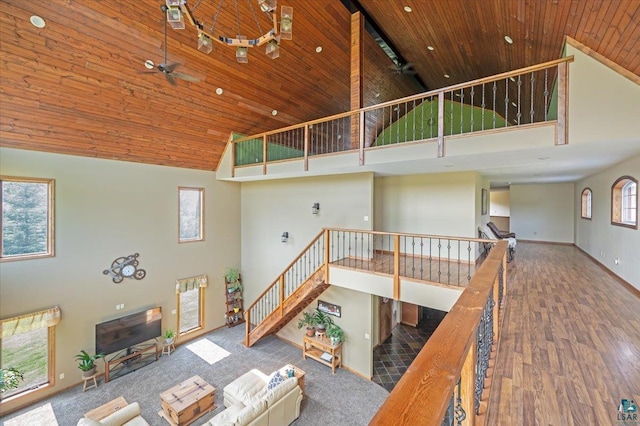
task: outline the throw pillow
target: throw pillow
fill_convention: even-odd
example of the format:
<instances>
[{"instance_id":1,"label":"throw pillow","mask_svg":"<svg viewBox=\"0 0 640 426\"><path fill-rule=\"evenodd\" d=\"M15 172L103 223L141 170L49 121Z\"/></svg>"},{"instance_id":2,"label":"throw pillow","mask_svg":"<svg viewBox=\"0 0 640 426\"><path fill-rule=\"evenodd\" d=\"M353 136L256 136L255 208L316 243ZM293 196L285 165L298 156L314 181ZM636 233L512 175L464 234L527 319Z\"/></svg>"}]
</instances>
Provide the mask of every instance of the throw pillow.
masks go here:
<instances>
[{"instance_id":1,"label":"throw pillow","mask_svg":"<svg viewBox=\"0 0 640 426\"><path fill-rule=\"evenodd\" d=\"M267 385L267 390L271 390L273 389L284 381L283 377L282 377L278 371L276 371L270 378L270 379Z\"/></svg>"}]
</instances>

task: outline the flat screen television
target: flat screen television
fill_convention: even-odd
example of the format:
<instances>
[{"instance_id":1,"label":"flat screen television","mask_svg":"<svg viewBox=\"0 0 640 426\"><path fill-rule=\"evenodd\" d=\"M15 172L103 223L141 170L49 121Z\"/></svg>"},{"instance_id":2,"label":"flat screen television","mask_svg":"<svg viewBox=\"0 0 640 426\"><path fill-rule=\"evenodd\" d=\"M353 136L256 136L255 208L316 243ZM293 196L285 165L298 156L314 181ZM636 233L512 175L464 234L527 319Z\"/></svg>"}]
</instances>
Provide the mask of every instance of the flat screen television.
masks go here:
<instances>
[{"instance_id":1,"label":"flat screen television","mask_svg":"<svg viewBox=\"0 0 640 426\"><path fill-rule=\"evenodd\" d=\"M161 329L161 306L102 323L96 324L96 354L100 353L109 354L126 349L146 341L156 338L162 334Z\"/></svg>"}]
</instances>

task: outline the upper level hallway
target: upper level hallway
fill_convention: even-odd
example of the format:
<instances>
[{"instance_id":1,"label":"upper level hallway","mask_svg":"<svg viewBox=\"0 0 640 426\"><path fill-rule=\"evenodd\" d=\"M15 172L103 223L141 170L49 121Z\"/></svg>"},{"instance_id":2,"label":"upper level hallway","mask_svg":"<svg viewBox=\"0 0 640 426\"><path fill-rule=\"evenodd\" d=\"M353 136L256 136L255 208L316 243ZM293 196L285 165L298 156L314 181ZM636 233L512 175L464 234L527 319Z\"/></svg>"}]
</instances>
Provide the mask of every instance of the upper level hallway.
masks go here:
<instances>
[{"instance_id":1,"label":"upper level hallway","mask_svg":"<svg viewBox=\"0 0 640 426\"><path fill-rule=\"evenodd\" d=\"M601 425L622 424L617 413L622 399L634 400L637 407L640 399L640 295L630 291L575 247L560 245L523 243L518 245L518 256L508 270L509 276L507 287L508 300L505 311L501 338L485 425Z\"/></svg>"}]
</instances>

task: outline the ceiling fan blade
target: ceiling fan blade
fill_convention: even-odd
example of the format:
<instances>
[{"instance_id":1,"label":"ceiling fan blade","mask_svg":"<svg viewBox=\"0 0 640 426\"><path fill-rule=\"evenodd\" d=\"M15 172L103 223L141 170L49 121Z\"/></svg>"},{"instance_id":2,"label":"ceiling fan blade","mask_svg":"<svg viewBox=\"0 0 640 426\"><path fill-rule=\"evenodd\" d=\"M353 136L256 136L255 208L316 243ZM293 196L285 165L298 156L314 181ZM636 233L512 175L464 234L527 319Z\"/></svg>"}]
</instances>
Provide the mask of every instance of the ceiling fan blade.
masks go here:
<instances>
[{"instance_id":1,"label":"ceiling fan blade","mask_svg":"<svg viewBox=\"0 0 640 426\"><path fill-rule=\"evenodd\" d=\"M171 85L176 86L177 84L177 83L174 78L173 78L171 73L164 72L166 73L164 73L166 79Z\"/></svg>"},{"instance_id":2,"label":"ceiling fan blade","mask_svg":"<svg viewBox=\"0 0 640 426\"><path fill-rule=\"evenodd\" d=\"M181 64L177 63L173 63L168 65L164 64L159 64L168 72L172 72Z\"/></svg>"},{"instance_id":3,"label":"ceiling fan blade","mask_svg":"<svg viewBox=\"0 0 640 426\"><path fill-rule=\"evenodd\" d=\"M173 72L172 71L171 76L179 78L186 81L193 82L200 82L200 78L196 77L186 74L179 72Z\"/></svg>"}]
</instances>

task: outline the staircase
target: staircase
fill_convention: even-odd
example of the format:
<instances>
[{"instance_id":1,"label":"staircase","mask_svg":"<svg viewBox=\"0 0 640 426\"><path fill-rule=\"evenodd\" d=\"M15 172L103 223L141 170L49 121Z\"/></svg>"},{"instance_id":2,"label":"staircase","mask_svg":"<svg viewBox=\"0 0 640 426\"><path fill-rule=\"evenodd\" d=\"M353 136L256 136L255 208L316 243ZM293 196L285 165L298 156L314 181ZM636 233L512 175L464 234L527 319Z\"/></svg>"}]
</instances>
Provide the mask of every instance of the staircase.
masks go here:
<instances>
[{"instance_id":1,"label":"staircase","mask_svg":"<svg viewBox=\"0 0 640 426\"><path fill-rule=\"evenodd\" d=\"M246 326L245 346L250 347L263 337L277 332L294 318L330 286L327 282L328 274L328 249L326 245L328 230L322 230L301 253L267 289L245 310Z\"/></svg>"}]
</instances>

